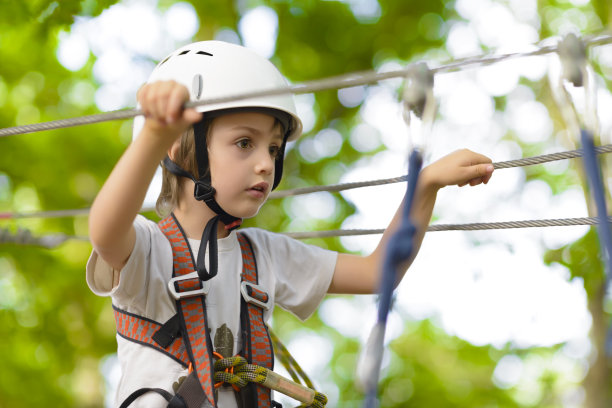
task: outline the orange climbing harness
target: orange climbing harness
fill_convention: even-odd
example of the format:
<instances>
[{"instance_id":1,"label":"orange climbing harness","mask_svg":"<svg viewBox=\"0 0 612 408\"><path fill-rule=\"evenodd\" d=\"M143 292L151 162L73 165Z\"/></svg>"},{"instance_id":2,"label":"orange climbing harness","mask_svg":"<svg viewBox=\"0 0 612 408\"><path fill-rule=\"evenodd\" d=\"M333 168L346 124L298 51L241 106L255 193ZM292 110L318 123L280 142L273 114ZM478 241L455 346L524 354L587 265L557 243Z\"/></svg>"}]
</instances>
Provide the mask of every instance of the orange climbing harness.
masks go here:
<instances>
[{"instance_id":1,"label":"orange climbing harness","mask_svg":"<svg viewBox=\"0 0 612 408\"><path fill-rule=\"evenodd\" d=\"M114 307L117 331L123 338L155 349L167 355L185 367L189 367L189 374L184 378L179 379L174 395L165 390L157 388L143 388L134 392L121 404L121 408L126 408L140 396L149 392L155 392L163 396L169 403L168 408L200 408L207 399L213 407L217 406L215 389L225 383L229 384L236 390L244 408L273 408L281 405L271 400L271 388L302 401L303 406L324 407L328 399L324 395L273 373L273 350L271 337L264 319L264 311L270 307L270 297L258 283L257 267L252 247L247 237L242 233L237 234L242 255L241 294L240 320L243 349L243 356L224 358L213 350L207 326L206 304L205 299L211 283L202 281L195 270L193 257L184 233L176 218L172 214L159 223L160 228L171 244L173 255L173 276L168 285L170 294L176 299L177 314L163 324Z\"/></svg>"}]
</instances>

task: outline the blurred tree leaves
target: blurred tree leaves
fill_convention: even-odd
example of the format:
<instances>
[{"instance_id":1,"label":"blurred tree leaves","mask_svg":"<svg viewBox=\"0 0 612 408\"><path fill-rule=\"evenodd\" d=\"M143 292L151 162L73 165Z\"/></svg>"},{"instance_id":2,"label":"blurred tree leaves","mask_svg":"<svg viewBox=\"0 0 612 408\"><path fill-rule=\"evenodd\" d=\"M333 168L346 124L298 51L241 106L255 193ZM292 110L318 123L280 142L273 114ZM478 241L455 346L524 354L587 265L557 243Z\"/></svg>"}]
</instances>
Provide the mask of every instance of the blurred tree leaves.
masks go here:
<instances>
[{"instance_id":1,"label":"blurred tree leaves","mask_svg":"<svg viewBox=\"0 0 612 408\"><path fill-rule=\"evenodd\" d=\"M109 301L92 295L85 284L84 267L91 247L87 243L73 241L53 250L4 244L0 245L0 352L0 408L14 408L46 405L68 407L103 406L104 385L99 368L102 358L115 351L114 324ZM261 4L275 9L279 23L276 52L272 59L293 83L355 71L377 69L391 61L405 64L433 49L445 56L446 21L460 19L452 1L378 0L379 14L359 15L350 7L354 2L301 0L192 1L201 22L196 40L211 39L222 27L236 31L242 14ZM95 89L98 85L92 75L94 57L80 70L72 72L58 64L56 53L61 31L68 31L76 16L96 16L118 1L101 0L25 1L7 0L0 5L0 128L97 113L93 97L82 89ZM406 333L390 344L391 361L381 382L383 407L418 406L561 406L555 378L547 377L554 386L542 385L543 395L535 403L518 403L512 388L497 388L492 377L498 360L509 352L550 356L555 350L499 350L489 346L477 347L445 333L431 322L406 322ZM126 145L119 136L129 124L113 122L0 139L0 212L20 212L88 207ZM341 105L336 91L324 91L315 95L316 123L308 135L289 151L282 188L335 183L348 166L368 153L359 152L344 139L339 154L312 162L301 156L299 145L329 126L345 136L360 119L359 108ZM326 326L317 315L303 324L281 311L276 311L274 324L284 340L308 330L327 337L335 345L329 372L339 392L338 406L359 406L362 397L354 384L354 372L359 343ZM546 260L568 266L573 278L583 278L593 312L602 302L602 277L594 232L571 245L548 253ZM87 235L87 223L84 217L3 221L1 228L29 228L38 234L61 232L71 235ZM541 19L541 39L557 33L560 18L572 18L573 5L564 0L538 1ZM257 218L247 223L281 231L292 222L286 211L291 198L268 203ZM610 24L612 8L607 0L594 0L585 33L594 34ZM539 169L528 170L527 178L546 180L557 193L579 182L579 170L558 176ZM307 221L312 229L338 229L344 219L354 211L351 203L336 197L336 213L328 219ZM551 98L542 83L529 83L543 101ZM342 249L338 239L312 241L336 250ZM538 154L540 146L521 146L526 155ZM176 2L172 0L159 0L158 7L163 10ZM498 110L504 107L504 98L498 98Z\"/></svg>"}]
</instances>

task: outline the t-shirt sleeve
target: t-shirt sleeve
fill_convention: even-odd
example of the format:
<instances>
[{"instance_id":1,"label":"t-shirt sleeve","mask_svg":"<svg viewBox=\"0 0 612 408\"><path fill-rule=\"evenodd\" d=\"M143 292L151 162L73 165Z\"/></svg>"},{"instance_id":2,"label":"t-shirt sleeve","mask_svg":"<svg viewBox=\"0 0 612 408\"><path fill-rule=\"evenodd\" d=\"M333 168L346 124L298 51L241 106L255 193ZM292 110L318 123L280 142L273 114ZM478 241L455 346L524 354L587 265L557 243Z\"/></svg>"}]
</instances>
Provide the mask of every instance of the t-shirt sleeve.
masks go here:
<instances>
[{"instance_id":1,"label":"t-shirt sleeve","mask_svg":"<svg viewBox=\"0 0 612 408\"><path fill-rule=\"evenodd\" d=\"M253 228L244 230L252 241L254 246L259 270L266 268L273 274L274 298L275 304L291 312L304 321L317 309L326 294L332 280L338 253L298 241L287 236Z\"/></svg>"},{"instance_id":2,"label":"t-shirt sleeve","mask_svg":"<svg viewBox=\"0 0 612 408\"><path fill-rule=\"evenodd\" d=\"M140 296L144 296L147 285L147 275L150 269L152 236L157 225L139 214L134 221L135 237L135 244L126 264L121 271L114 270L93 250L86 267L86 282L94 294L101 296L111 296L120 304L130 304Z\"/></svg>"}]
</instances>

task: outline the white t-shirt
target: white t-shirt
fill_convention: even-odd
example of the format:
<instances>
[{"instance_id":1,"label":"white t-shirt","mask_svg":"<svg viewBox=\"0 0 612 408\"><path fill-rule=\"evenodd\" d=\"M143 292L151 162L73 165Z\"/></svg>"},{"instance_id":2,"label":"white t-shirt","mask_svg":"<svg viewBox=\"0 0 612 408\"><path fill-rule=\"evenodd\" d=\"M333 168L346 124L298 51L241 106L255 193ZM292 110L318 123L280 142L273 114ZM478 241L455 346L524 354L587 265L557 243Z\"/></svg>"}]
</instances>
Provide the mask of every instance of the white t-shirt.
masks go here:
<instances>
[{"instance_id":1,"label":"white t-shirt","mask_svg":"<svg viewBox=\"0 0 612 408\"><path fill-rule=\"evenodd\" d=\"M175 300L169 294L167 284L172 276L172 252L169 242L156 223L138 215L134 223L136 238L134 249L120 275L107 264L93 251L87 264L86 277L90 289L98 296L111 296L113 304L119 308L163 324L176 314ZM309 317L320 304L330 285L338 253L300 242L282 235L254 228L240 230L251 240L257 265L259 285L264 287L270 297L272 307L264 313L264 320L269 320L275 303L304 320ZM211 339L215 348L232 349L230 354L237 354L241 349L240 322L240 276L242 269L241 253L235 230L229 236L218 240L218 275L210 280L210 290L206 298L206 305ZM171 358L156 350L125 339L117 334L118 356L122 373L116 396L116 406L120 405L133 391L147 387L161 388L173 393L172 385L178 378L187 374L187 370ZM136 400L130 407L166 407L167 402L156 393L147 393ZM231 387L220 387L218 400L220 408L233 408L237 405ZM196 259L200 241L189 239L189 243ZM233 336L233 343L226 341Z\"/></svg>"}]
</instances>

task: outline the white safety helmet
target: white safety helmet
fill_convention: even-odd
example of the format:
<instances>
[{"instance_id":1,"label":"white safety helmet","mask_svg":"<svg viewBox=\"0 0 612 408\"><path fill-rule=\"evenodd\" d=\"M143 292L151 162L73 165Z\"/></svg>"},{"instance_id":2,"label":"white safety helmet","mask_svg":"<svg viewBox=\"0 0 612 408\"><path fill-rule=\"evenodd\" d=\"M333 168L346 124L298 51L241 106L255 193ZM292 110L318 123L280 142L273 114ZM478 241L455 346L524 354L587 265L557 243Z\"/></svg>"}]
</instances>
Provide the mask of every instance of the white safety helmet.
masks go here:
<instances>
[{"instance_id":1,"label":"white safety helmet","mask_svg":"<svg viewBox=\"0 0 612 408\"><path fill-rule=\"evenodd\" d=\"M290 89L286 79L270 61L251 50L240 45L219 41L202 41L183 46L170 54L157 65L148 79L148 83L164 80L173 80L186 86L190 91L190 101L209 100L278 89ZM257 110L274 115L283 125L285 134L280 157L275 166L275 178L272 188L276 188L282 178L284 149L287 141L298 139L302 132L302 123L297 114L293 94L288 93L271 96L263 96L199 106L195 109L204 113L204 120L232 110ZM205 140L200 122L194 126L199 174L207 173L208 180L201 179L195 184L210 185L210 173L205 171L208 165L207 149L203 147ZM215 195L214 191L205 193L210 197L206 200L201 198L202 194L194 192L197 198L212 206L218 214L224 212L209 195ZM144 125L144 116L134 118L133 139L137 137ZM178 170L168 158L163 163L173 173L178 174ZM159 186L152 185L149 190L148 198L159 194ZM199 188L202 192L208 188Z\"/></svg>"},{"instance_id":2,"label":"white safety helmet","mask_svg":"<svg viewBox=\"0 0 612 408\"><path fill-rule=\"evenodd\" d=\"M165 80L173 80L186 86L190 91L190 101L196 101L230 97L264 91L283 89L290 90L286 80L272 63L245 47L219 41L203 41L184 46L173 52L156 66L148 80L148 83ZM219 220L224 223L227 230L237 228L243 220L228 213L216 202L214 189L211 183L211 176L208 170L208 150L206 144L206 133L211 120L221 114L238 111L257 111L272 115L277 118L283 127L284 137L275 166L273 189L278 185L282 176L284 149L288 140L296 140L302 133L302 124L297 114L292 93L287 93L273 96L264 96L199 106L197 110L204 113L203 120L193 125L199 179L166 156L163 164L166 169L178 176L187 177L194 181L194 197L203 202L218 215L207 222L203 232L196 267L201 280L208 280L217 274L216 258L217 224ZM144 125L144 119L141 115L134 120L133 138L137 137ZM206 269L204 258L207 248L211 251L210 264L210 272Z\"/></svg>"},{"instance_id":3,"label":"white safety helmet","mask_svg":"<svg viewBox=\"0 0 612 408\"><path fill-rule=\"evenodd\" d=\"M173 80L186 86L190 91L190 100L195 101L207 99L224 98L244 94L275 89L289 89L286 79L270 61L247 48L239 45L220 41L203 41L187 45L176 50L158 64L149 77L148 83L163 80ZM288 114L291 119L290 132L287 137L287 141L296 140L302 133L302 124L296 110L293 95L289 93L279 95L258 97L200 106L195 109L201 112L208 112L236 108L246 108L257 107L274 109ZM133 138L138 135L144 124L144 118L140 116L134 119Z\"/></svg>"}]
</instances>

